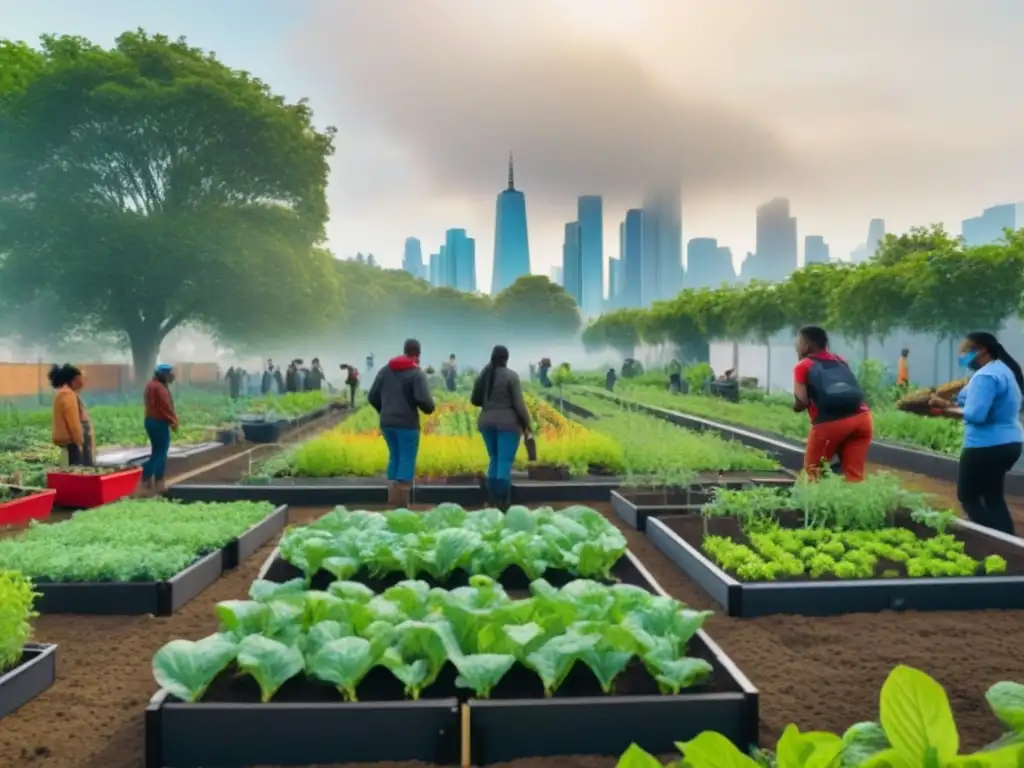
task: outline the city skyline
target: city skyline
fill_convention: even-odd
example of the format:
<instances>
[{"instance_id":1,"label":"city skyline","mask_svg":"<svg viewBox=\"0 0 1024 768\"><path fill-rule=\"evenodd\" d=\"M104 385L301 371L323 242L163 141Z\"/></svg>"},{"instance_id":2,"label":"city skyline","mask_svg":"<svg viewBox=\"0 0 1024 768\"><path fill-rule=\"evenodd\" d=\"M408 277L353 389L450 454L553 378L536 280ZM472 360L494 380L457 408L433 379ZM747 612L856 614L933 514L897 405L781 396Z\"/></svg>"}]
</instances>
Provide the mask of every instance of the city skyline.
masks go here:
<instances>
[{"instance_id":1,"label":"city skyline","mask_svg":"<svg viewBox=\"0 0 1024 768\"><path fill-rule=\"evenodd\" d=\"M531 270L543 275L560 262L564 223L575 217L576 197L588 191L603 196L605 260L616 255L620 221L644 196L640 183L664 171L684 180L684 238L711 237L732 250L734 266L757 247L751 210L776 195L786 195L800 223L799 237L819 233L844 258L865 241L865 222L881 216L892 233L939 221L958 234L961 219L979 217L984 209L1021 200L1024 163L1023 105L1008 97L1024 59L1017 31L1024 20L1024 5L996 0L921 0L814 3L806 0L700 3L654 0L598 7L576 0L524 0L513 8L464 1L340 3L323 0L280 0L158 3L154 0L108 0L87 4L64 0L40 0L0 7L0 28L9 37L35 42L42 33L72 33L109 46L117 34L140 26L215 52L230 67L248 70L291 101L307 96L319 124L341 127L332 166L328 244L336 254L374 253L387 268L401 266L405 237L415 235L434 253L452 224L463 227L479 241L478 284L490 287L494 225L494 171L512 145L517 150L516 173L529 197Z\"/></svg>"}]
</instances>

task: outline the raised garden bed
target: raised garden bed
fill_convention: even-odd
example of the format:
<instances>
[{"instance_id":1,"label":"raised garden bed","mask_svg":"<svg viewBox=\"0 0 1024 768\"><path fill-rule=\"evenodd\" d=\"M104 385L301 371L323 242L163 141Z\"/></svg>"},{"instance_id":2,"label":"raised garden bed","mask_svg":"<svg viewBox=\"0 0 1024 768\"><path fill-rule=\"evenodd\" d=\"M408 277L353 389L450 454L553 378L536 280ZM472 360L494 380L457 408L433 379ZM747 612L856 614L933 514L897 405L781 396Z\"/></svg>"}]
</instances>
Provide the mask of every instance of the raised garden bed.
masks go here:
<instances>
[{"instance_id":1,"label":"raised garden bed","mask_svg":"<svg viewBox=\"0 0 1024 768\"><path fill-rule=\"evenodd\" d=\"M115 615L171 615L202 592L226 571L236 567L284 528L287 520L287 507L279 507L218 548L198 557L178 572L167 578L130 581L71 580L66 574L56 579L33 574L33 589L39 594L34 609L41 614L61 613ZM45 532L55 533L51 545L46 539L21 546L34 546L35 554L25 562L33 562L42 550L57 552L57 559L51 567L61 569L49 573L73 574L60 552L73 548L75 539L70 533L67 539L58 538L56 526L48 526ZM18 540L7 540L2 545L11 549L12 565L17 565ZM111 506L93 511L78 513L84 515L112 515L119 507ZM150 557L160 558L164 550L154 549L132 556L144 560ZM110 568L132 566L116 558ZM162 503L157 501L128 503L143 506ZM64 522L61 526L75 525L77 519ZM111 519L106 524L116 527L119 521ZM107 546L118 552L118 547L115 543ZM33 535L36 531L28 531L23 536ZM173 515L173 509L167 509L166 514ZM48 572L46 567L40 569L41 574ZM130 509L124 519L131 519ZM175 506L164 502L168 508Z\"/></svg>"},{"instance_id":2,"label":"raised garden bed","mask_svg":"<svg viewBox=\"0 0 1024 768\"><path fill-rule=\"evenodd\" d=\"M343 701L339 688L303 671L318 667L310 658L281 677L287 681L264 692L249 673L234 671L236 665L253 664L256 659L241 660L249 638L239 624L240 640L206 639L216 645L227 645L225 656L209 668L210 684L179 673L175 654L199 652L191 647L164 648L157 656L170 654L153 666L165 671L166 687L151 700L146 717L147 767L190 768L214 765L231 768L261 764L294 765L416 760L434 764L452 764L462 759L463 764L483 765L530 756L579 754L618 755L633 741L654 754L672 751L674 742L687 739L706 729L718 731L744 750L756 742L758 731L758 694L749 681L705 634L697 629L686 645L686 658L703 661L711 676L675 694L662 694L642 663L634 657L617 676L613 694L604 694L596 678L581 661L574 664L548 697L539 675L516 663L491 686L489 698L480 700L469 687L456 686L458 660L448 656L415 701L409 701L402 682L383 666L372 666L357 680L359 701ZM258 604L228 601L217 614L244 620ZM635 564L649 591L661 597L668 597L641 564ZM279 647L271 641L257 637L253 646ZM265 601L279 599L266 592L267 582L259 582ZM410 603L394 620L418 609ZM408 593L395 606L417 598ZM305 648L317 648L311 633ZM427 625L418 625L403 631L423 631ZM479 642L460 636L458 644L471 643ZM169 691L181 691L181 700Z\"/></svg>"},{"instance_id":3,"label":"raised garden bed","mask_svg":"<svg viewBox=\"0 0 1024 768\"><path fill-rule=\"evenodd\" d=\"M975 610L1024 608L1024 541L962 520L953 520L948 531L963 543L966 554L979 561L991 556L1004 558L1006 566L1005 574L991 575L920 577L892 574L903 573L896 562L880 562L872 578L838 578L830 574L814 578L807 574L789 578L781 576L773 581L744 581L715 564L704 548L704 533L726 537L738 543L748 542L748 538L735 518L714 518L706 520L696 516L670 516L647 519L646 534L660 550L709 593L731 616L754 617L781 613L814 616L889 610ZM930 537L934 532L899 515L895 523L922 538ZM784 527L796 528L795 520L782 518Z\"/></svg>"},{"instance_id":4,"label":"raised garden bed","mask_svg":"<svg viewBox=\"0 0 1024 768\"><path fill-rule=\"evenodd\" d=\"M9 714L48 689L56 679L56 668L57 646L49 644L26 643L21 659L13 666L5 670L0 670L0 718Z\"/></svg>"},{"instance_id":5,"label":"raised garden bed","mask_svg":"<svg viewBox=\"0 0 1024 768\"><path fill-rule=\"evenodd\" d=\"M367 478L276 478L268 482L229 484L174 484L166 492L167 498L192 502L261 501L297 506L384 505L387 500L387 489L383 482ZM611 491L620 486L618 481L604 478L590 480L563 482L512 482L511 503L531 505L547 503L591 503L608 502ZM418 504L456 503L465 506L483 506L486 501L485 489L478 482L469 485L435 484L415 484L411 502Z\"/></svg>"},{"instance_id":6,"label":"raised garden bed","mask_svg":"<svg viewBox=\"0 0 1024 768\"><path fill-rule=\"evenodd\" d=\"M0 526L17 525L23 525L33 520L46 520L52 512L56 491L50 490L21 488L17 486L0 486Z\"/></svg>"},{"instance_id":7,"label":"raised garden bed","mask_svg":"<svg viewBox=\"0 0 1024 768\"><path fill-rule=\"evenodd\" d=\"M752 474L748 473L725 473L702 475L687 487L669 487L663 488L622 486L611 492L610 501L613 509L628 525L641 532L645 530L647 518L699 512L701 506L712 499L715 488L735 489L750 486L790 487L795 481L791 473L784 471Z\"/></svg>"},{"instance_id":8,"label":"raised garden bed","mask_svg":"<svg viewBox=\"0 0 1024 768\"><path fill-rule=\"evenodd\" d=\"M131 495L137 490L142 474L140 466L131 468L109 471L99 468L86 468L76 471L47 472L47 486L56 492L55 506L74 508L91 508L101 506Z\"/></svg>"}]
</instances>

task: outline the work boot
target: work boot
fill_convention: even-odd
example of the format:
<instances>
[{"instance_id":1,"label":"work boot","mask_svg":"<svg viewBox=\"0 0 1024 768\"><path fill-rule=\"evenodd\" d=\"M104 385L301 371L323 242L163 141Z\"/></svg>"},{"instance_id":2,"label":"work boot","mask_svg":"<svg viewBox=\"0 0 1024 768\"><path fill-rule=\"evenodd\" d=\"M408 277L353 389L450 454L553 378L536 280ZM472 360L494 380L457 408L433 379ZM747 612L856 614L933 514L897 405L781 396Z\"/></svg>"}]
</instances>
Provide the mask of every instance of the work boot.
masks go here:
<instances>
[{"instance_id":1,"label":"work boot","mask_svg":"<svg viewBox=\"0 0 1024 768\"><path fill-rule=\"evenodd\" d=\"M153 495L154 482L152 478L140 480L140 483L134 495L137 498L147 498Z\"/></svg>"},{"instance_id":2,"label":"work boot","mask_svg":"<svg viewBox=\"0 0 1024 768\"><path fill-rule=\"evenodd\" d=\"M413 483L399 482L396 485L396 495L397 497L396 506L401 509L408 509L410 508Z\"/></svg>"},{"instance_id":3,"label":"work boot","mask_svg":"<svg viewBox=\"0 0 1024 768\"><path fill-rule=\"evenodd\" d=\"M398 486L397 482L393 481L387 481L387 505L391 508L396 508L399 503Z\"/></svg>"},{"instance_id":4,"label":"work boot","mask_svg":"<svg viewBox=\"0 0 1024 768\"><path fill-rule=\"evenodd\" d=\"M158 496L162 495L166 492L167 488L165 480L161 479L159 480L155 480L153 484L153 494Z\"/></svg>"},{"instance_id":5,"label":"work boot","mask_svg":"<svg viewBox=\"0 0 1024 768\"><path fill-rule=\"evenodd\" d=\"M507 511L510 505L510 482L503 480L491 480L490 482L493 500L493 506L503 512Z\"/></svg>"}]
</instances>

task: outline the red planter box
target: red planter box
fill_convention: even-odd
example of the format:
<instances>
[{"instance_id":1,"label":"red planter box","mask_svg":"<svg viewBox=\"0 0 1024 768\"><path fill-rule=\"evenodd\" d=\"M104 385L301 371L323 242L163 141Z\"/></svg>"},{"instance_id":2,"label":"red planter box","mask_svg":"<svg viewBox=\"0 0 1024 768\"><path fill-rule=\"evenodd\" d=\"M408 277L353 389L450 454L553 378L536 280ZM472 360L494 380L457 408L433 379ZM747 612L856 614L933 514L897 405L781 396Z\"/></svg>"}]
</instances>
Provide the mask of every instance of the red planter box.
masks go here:
<instances>
[{"instance_id":1,"label":"red planter box","mask_svg":"<svg viewBox=\"0 0 1024 768\"><path fill-rule=\"evenodd\" d=\"M85 508L92 508L113 502L134 493L138 487L142 473L141 466L107 474L95 474L85 475L57 472L47 472L47 486L56 492L55 504L62 507Z\"/></svg>"},{"instance_id":2,"label":"red planter box","mask_svg":"<svg viewBox=\"0 0 1024 768\"><path fill-rule=\"evenodd\" d=\"M52 490L41 490L36 493L6 502L0 503L0 526L13 525L23 525L32 520L44 520L49 517L54 506L56 491Z\"/></svg>"}]
</instances>

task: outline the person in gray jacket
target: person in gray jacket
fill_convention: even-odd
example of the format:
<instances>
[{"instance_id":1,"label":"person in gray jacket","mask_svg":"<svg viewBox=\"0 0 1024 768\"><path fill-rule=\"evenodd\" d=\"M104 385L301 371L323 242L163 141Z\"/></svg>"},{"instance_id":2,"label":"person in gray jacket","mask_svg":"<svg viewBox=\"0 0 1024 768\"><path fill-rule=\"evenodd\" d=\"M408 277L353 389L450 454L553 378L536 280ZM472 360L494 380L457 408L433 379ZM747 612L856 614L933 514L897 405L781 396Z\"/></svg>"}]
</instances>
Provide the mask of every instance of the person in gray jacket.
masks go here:
<instances>
[{"instance_id":1,"label":"person in gray jacket","mask_svg":"<svg viewBox=\"0 0 1024 768\"><path fill-rule=\"evenodd\" d=\"M380 429L388 447L389 459L387 470L388 492L388 504L400 508L408 508L413 484L420 434L420 411L428 415L436 409L425 374L419 367L421 348L419 341L409 338L404 345L404 355L392 359L378 372L367 395L367 401L380 415Z\"/></svg>"},{"instance_id":2,"label":"person in gray jacket","mask_svg":"<svg viewBox=\"0 0 1024 768\"><path fill-rule=\"evenodd\" d=\"M502 509L508 507L512 468L522 435L531 436L531 417L526 407L518 374L508 368L509 350L501 344L493 348L489 364L484 367L475 381L471 396L471 403L482 409L478 419L478 428L483 438L489 457L489 463L486 479L489 503Z\"/></svg>"}]
</instances>

